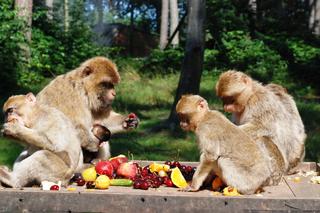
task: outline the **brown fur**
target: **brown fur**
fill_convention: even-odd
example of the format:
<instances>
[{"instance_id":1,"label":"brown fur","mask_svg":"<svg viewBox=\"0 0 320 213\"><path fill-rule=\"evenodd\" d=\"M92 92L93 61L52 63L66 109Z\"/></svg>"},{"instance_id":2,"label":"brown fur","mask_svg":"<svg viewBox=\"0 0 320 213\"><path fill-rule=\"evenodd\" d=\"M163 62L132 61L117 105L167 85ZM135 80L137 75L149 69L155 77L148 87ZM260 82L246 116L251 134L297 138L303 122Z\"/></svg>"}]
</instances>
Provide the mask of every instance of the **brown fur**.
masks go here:
<instances>
[{"instance_id":1,"label":"brown fur","mask_svg":"<svg viewBox=\"0 0 320 213\"><path fill-rule=\"evenodd\" d=\"M203 183L212 170L228 185L235 187L243 194L251 194L256 192L260 188L267 185L278 184L282 176L281 165L274 164L267 155L264 155L262 149L272 149L273 147L268 145L266 140L266 148L264 148L262 143L260 144L255 143L248 135L232 123L221 113L217 111L209 109L206 100L197 95L188 95L181 98L176 106L176 110L180 119L180 125L185 130L194 131L197 137L197 143L201 154L200 163L193 177L191 186L186 189L188 191L197 191Z\"/></svg>"},{"instance_id":2,"label":"brown fur","mask_svg":"<svg viewBox=\"0 0 320 213\"><path fill-rule=\"evenodd\" d=\"M0 182L4 183L12 187L22 187L34 182L39 183L44 180L56 182L61 180L64 185L67 185L74 172L80 169L83 161L80 143L73 125L65 115L56 109L38 103L33 94L29 94L10 97L4 105L3 110L6 115L6 120L2 131L4 135L15 139L29 148L29 154L23 158L22 156L13 168L13 172L0 166Z\"/></svg>"},{"instance_id":3,"label":"brown fur","mask_svg":"<svg viewBox=\"0 0 320 213\"><path fill-rule=\"evenodd\" d=\"M304 143L306 137L303 124L295 103L293 99L282 86L275 84L271 84L264 86L260 83L252 79L244 73L236 71L228 71L220 75L219 79L216 85L216 94L223 99L226 96L235 98L233 103L224 103L224 109L233 113L233 121L253 139L260 142L264 138L269 138L279 149L284 159L285 165L285 170L287 171L297 165L304 157Z\"/></svg>"},{"instance_id":4,"label":"brown fur","mask_svg":"<svg viewBox=\"0 0 320 213\"><path fill-rule=\"evenodd\" d=\"M92 132L93 125L98 124L105 126L113 133L128 130L126 117L113 111L111 107L112 102L115 97L115 89L112 87L120 82L120 77L116 65L111 61L104 57L95 57L86 61L77 68L63 75L58 76L45 87L37 96L39 103L48 105L57 109L64 113L72 122L76 129L81 142L81 146L86 150L97 153L99 149L104 149L102 153L105 153L104 159L110 158L110 153L109 146L99 147L99 141Z\"/></svg>"}]
</instances>

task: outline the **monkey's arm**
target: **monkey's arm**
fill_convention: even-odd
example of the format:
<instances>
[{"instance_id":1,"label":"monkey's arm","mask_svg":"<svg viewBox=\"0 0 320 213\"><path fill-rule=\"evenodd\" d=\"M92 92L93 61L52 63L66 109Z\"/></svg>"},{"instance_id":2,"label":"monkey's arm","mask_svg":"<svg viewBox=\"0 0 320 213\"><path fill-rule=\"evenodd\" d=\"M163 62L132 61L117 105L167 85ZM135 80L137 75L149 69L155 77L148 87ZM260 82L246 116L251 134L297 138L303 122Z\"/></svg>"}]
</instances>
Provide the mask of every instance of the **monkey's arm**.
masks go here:
<instances>
[{"instance_id":1,"label":"monkey's arm","mask_svg":"<svg viewBox=\"0 0 320 213\"><path fill-rule=\"evenodd\" d=\"M8 135L16 139L41 149L45 149L50 151L57 152L56 147L45 134L41 134L33 129L28 128L22 125L17 122L11 122L9 123L5 123L4 125L4 129L3 131L4 135Z\"/></svg>"},{"instance_id":2,"label":"monkey's arm","mask_svg":"<svg viewBox=\"0 0 320 213\"><path fill-rule=\"evenodd\" d=\"M113 134L126 131L137 127L139 123L139 119L134 115L133 117L127 116L122 115L111 110L109 116L106 118L102 120L102 124L106 126L111 132Z\"/></svg>"},{"instance_id":3,"label":"monkey's arm","mask_svg":"<svg viewBox=\"0 0 320 213\"><path fill-rule=\"evenodd\" d=\"M200 157L200 163L196 170L196 171L192 179L192 181L191 186L190 186L182 190L185 191L190 191L195 192L193 191L198 191L205 180L211 172L215 168L216 164L216 160L212 160L212 156L208 157L208 155L204 153L202 153Z\"/></svg>"}]
</instances>

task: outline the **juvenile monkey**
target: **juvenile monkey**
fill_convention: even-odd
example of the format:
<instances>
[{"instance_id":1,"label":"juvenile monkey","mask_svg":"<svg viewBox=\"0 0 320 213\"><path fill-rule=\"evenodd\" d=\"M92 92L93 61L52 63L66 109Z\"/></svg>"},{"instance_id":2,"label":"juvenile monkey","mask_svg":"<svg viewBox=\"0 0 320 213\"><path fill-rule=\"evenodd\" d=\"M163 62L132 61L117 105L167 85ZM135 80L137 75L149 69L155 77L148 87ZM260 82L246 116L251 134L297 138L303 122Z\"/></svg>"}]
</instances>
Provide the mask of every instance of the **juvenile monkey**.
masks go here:
<instances>
[{"instance_id":1,"label":"juvenile monkey","mask_svg":"<svg viewBox=\"0 0 320 213\"><path fill-rule=\"evenodd\" d=\"M137 117L130 119L113 111L111 105L116 96L115 87L120 81L120 77L116 65L111 61L104 57L94 57L86 61L77 68L63 75L58 76L37 95L39 103L48 105L57 109L64 113L70 119L74 125L81 141L81 145L84 150L94 153L95 156L100 148L100 153L104 153L104 159L110 156L109 143L101 145L100 142L92 132L92 125L99 124L108 128L112 134L137 127L139 121Z\"/></svg>"},{"instance_id":2,"label":"juvenile monkey","mask_svg":"<svg viewBox=\"0 0 320 213\"><path fill-rule=\"evenodd\" d=\"M250 194L254 193L260 188L267 185L275 185L279 183L283 172L283 160L280 155L279 159L263 154L263 149L273 149L269 145L268 141L260 146L256 143L246 134L240 129L232 123L221 113L214 110L210 110L205 99L197 95L182 96L176 107L176 110L180 120L180 125L183 130L196 132L197 142L201 154L200 159L200 163L193 177L191 186L185 189L188 191L198 191L206 178L212 170L223 180L223 182L238 189L241 194Z\"/></svg>"},{"instance_id":3,"label":"juvenile monkey","mask_svg":"<svg viewBox=\"0 0 320 213\"><path fill-rule=\"evenodd\" d=\"M232 113L234 123L240 127L244 131L255 141L259 141L264 137L269 138L279 149L284 159L286 172L296 166L299 162L303 160L305 147L304 145L306 136L303 124L295 103L292 97L288 94L284 88L276 84L269 84L265 86L254 80L244 73L236 71L228 71L221 74L216 85L216 95L222 99L225 111Z\"/></svg>"},{"instance_id":4,"label":"juvenile monkey","mask_svg":"<svg viewBox=\"0 0 320 213\"><path fill-rule=\"evenodd\" d=\"M74 172L80 169L83 161L81 148L77 133L71 121L61 112L54 108L38 103L35 96L30 92L26 95L19 95L10 97L5 103L2 110L5 114L5 121L2 132L6 136L15 139L20 143L28 147L33 147L32 152L30 155L15 165L12 171L5 167L0 167L0 182L15 188L22 187L34 182L39 183L44 180L53 182L62 181L62 185L67 185Z\"/></svg>"}]
</instances>

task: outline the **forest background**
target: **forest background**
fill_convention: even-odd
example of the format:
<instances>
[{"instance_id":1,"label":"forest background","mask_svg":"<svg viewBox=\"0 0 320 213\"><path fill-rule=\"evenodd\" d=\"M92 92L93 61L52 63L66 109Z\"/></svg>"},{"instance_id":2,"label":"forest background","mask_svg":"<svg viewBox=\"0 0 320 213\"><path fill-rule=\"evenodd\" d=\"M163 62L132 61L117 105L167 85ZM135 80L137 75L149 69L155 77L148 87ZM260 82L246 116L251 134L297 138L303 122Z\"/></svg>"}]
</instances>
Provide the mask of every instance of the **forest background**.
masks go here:
<instances>
[{"instance_id":1,"label":"forest background","mask_svg":"<svg viewBox=\"0 0 320 213\"><path fill-rule=\"evenodd\" d=\"M0 102L1 106L10 95L29 92L36 93L55 77L75 68L88 58L99 55L108 57L116 63L123 81L116 87L117 96L113 105L116 111L123 113L135 112L141 120L141 125L135 130L128 133L113 135L111 141L112 155L125 154L134 159L159 160L178 160L197 161L199 157L193 134L184 133L180 130L172 113L177 93L185 91L198 93L209 101L210 107L223 111L221 101L215 96L214 87L219 74L228 69L235 69L246 72L254 78L264 83L274 82L285 86L295 98L307 132L306 153L306 161L320 161L320 83L320 0L192 0L186 1L174 0L33 0L0 0ZM11 165L23 148L11 140L0 137L0 164ZM194 72L190 76L195 78L185 84L180 84L186 71L194 67ZM198 15L192 14L191 8L197 8L201 11Z\"/></svg>"}]
</instances>

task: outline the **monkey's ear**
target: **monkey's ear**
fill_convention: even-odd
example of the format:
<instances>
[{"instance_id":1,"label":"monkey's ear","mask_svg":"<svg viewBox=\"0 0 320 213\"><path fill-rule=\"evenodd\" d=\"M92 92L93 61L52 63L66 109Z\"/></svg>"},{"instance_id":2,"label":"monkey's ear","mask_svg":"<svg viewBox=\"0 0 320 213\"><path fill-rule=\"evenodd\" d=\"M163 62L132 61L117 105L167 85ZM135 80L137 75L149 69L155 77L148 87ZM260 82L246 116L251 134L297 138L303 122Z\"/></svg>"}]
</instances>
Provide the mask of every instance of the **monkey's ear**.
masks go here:
<instances>
[{"instance_id":1,"label":"monkey's ear","mask_svg":"<svg viewBox=\"0 0 320 213\"><path fill-rule=\"evenodd\" d=\"M242 79L243 82L247 85L251 85L252 83L252 79L251 78L247 76L243 76Z\"/></svg>"},{"instance_id":2,"label":"monkey's ear","mask_svg":"<svg viewBox=\"0 0 320 213\"><path fill-rule=\"evenodd\" d=\"M92 72L93 74L93 70L89 67L87 66L82 70L81 75L82 77L86 77L90 75Z\"/></svg>"},{"instance_id":3,"label":"monkey's ear","mask_svg":"<svg viewBox=\"0 0 320 213\"><path fill-rule=\"evenodd\" d=\"M206 100L202 99L198 101L198 108L203 109L205 109L207 107L207 103Z\"/></svg>"},{"instance_id":4,"label":"monkey's ear","mask_svg":"<svg viewBox=\"0 0 320 213\"><path fill-rule=\"evenodd\" d=\"M31 92L27 94L26 95L26 100L31 103L35 103L36 102L36 98L34 94Z\"/></svg>"}]
</instances>

